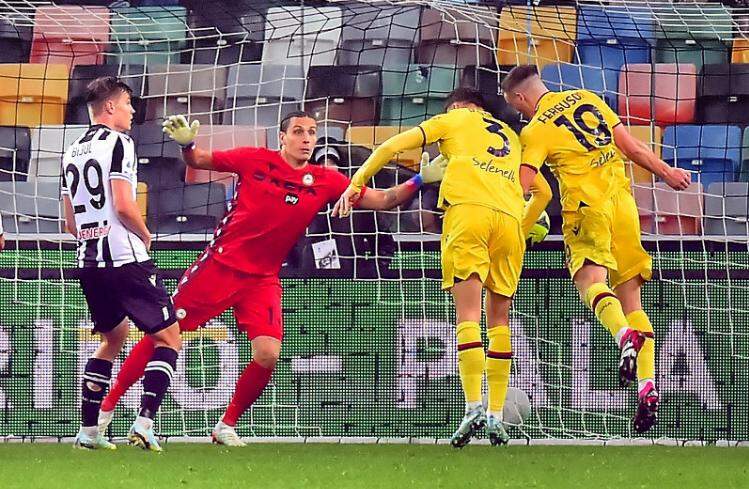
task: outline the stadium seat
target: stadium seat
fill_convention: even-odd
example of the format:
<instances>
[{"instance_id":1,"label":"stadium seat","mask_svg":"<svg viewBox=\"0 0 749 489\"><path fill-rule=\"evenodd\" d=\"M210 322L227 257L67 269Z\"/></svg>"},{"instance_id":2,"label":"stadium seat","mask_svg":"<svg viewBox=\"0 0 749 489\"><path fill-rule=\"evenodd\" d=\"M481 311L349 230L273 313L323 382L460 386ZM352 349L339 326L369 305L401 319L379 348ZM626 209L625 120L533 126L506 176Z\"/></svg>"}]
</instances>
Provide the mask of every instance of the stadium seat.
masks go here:
<instances>
[{"instance_id":1,"label":"stadium seat","mask_svg":"<svg viewBox=\"0 0 749 489\"><path fill-rule=\"evenodd\" d=\"M222 184L214 182L201 184L187 185L181 191L165 192L157 192L149 191L148 202L148 227L159 234L206 233L212 232L225 213L226 209L225 199L226 191Z\"/></svg>"},{"instance_id":2,"label":"stadium seat","mask_svg":"<svg viewBox=\"0 0 749 489\"><path fill-rule=\"evenodd\" d=\"M699 70L703 64L720 64L728 62L728 46L724 40L733 38L733 25L730 10L721 5L705 3L692 3L670 4L666 3L654 10L656 43L654 56L656 63L692 63Z\"/></svg>"},{"instance_id":3,"label":"stadium seat","mask_svg":"<svg viewBox=\"0 0 749 489\"><path fill-rule=\"evenodd\" d=\"M157 123L148 123L133 126L131 134L136 144L136 155L138 159L138 180L147 183L150 193L166 191L180 191L184 185L185 165L181 158L181 152L178 145L164 135L161 125Z\"/></svg>"},{"instance_id":4,"label":"stadium seat","mask_svg":"<svg viewBox=\"0 0 749 489\"><path fill-rule=\"evenodd\" d=\"M63 124L65 109L67 100L69 71L67 65L53 64L0 64L0 125L23 126L35 127L40 125Z\"/></svg>"},{"instance_id":5,"label":"stadium seat","mask_svg":"<svg viewBox=\"0 0 749 489\"><path fill-rule=\"evenodd\" d=\"M253 6L245 2L234 2L229 9L229 3L196 2L189 15L188 48L182 55L182 62L186 63L230 65L241 62L260 61L262 54L262 43L264 39L265 9L261 6Z\"/></svg>"},{"instance_id":6,"label":"stadium seat","mask_svg":"<svg viewBox=\"0 0 749 489\"><path fill-rule=\"evenodd\" d=\"M420 42L417 48L416 62L420 64L432 64L455 65L462 68L468 65L485 65L495 62L495 42L498 25L496 8L488 7L473 7L468 15L453 11L449 16L437 9L424 9L421 14Z\"/></svg>"},{"instance_id":7,"label":"stadium seat","mask_svg":"<svg viewBox=\"0 0 749 489\"><path fill-rule=\"evenodd\" d=\"M619 80L613 81L608 77L606 77L606 71L596 67L571 64L563 64L554 63L544 66L541 72L541 77L551 91L562 91L583 88L595 93L605 100L610 107L616 111L617 107L617 84L611 85L609 83L615 83Z\"/></svg>"},{"instance_id":8,"label":"stadium seat","mask_svg":"<svg viewBox=\"0 0 749 489\"><path fill-rule=\"evenodd\" d=\"M377 65L386 70L401 67L412 63L414 46L419 42L419 31L420 7L413 5L388 6L384 5L368 5L361 3L345 3L343 7L343 25L336 63L340 65Z\"/></svg>"},{"instance_id":9,"label":"stadium seat","mask_svg":"<svg viewBox=\"0 0 749 489\"><path fill-rule=\"evenodd\" d=\"M693 183L686 189L682 191L675 191L662 182L657 182L654 187L653 193L654 221L653 233L660 235L700 235L702 230L703 206L703 185L699 183Z\"/></svg>"},{"instance_id":10,"label":"stadium seat","mask_svg":"<svg viewBox=\"0 0 749 489\"><path fill-rule=\"evenodd\" d=\"M222 66L206 65L172 64L164 65L155 64L147 67L147 81L146 119L150 121L154 120L161 121L170 115L177 114L184 114L189 120L196 119L203 124L219 124L226 95L227 77L227 68Z\"/></svg>"},{"instance_id":11,"label":"stadium seat","mask_svg":"<svg viewBox=\"0 0 749 489\"><path fill-rule=\"evenodd\" d=\"M26 181L29 169L30 151L31 146L29 129L25 127L0 127L0 181Z\"/></svg>"},{"instance_id":12,"label":"stadium seat","mask_svg":"<svg viewBox=\"0 0 749 489\"><path fill-rule=\"evenodd\" d=\"M64 153L73 142L85 132L90 125L67 125L39 126L30 130L31 144L31 158L29 166L29 181L49 182L59 184L62 171L61 159Z\"/></svg>"},{"instance_id":13,"label":"stadium seat","mask_svg":"<svg viewBox=\"0 0 749 489\"><path fill-rule=\"evenodd\" d=\"M660 159L662 152L662 132L660 127L656 126L626 126L629 133L639 140L647 144ZM632 185L653 185L655 177L651 172L629 161L625 161L625 169Z\"/></svg>"},{"instance_id":14,"label":"stadium seat","mask_svg":"<svg viewBox=\"0 0 749 489\"><path fill-rule=\"evenodd\" d=\"M76 65L99 64L104 63L104 53L108 47L110 27L110 12L108 8L91 6L84 7L74 6L42 6L37 9L34 21L33 40L30 56L30 63L51 63L66 64L69 68Z\"/></svg>"},{"instance_id":15,"label":"stadium seat","mask_svg":"<svg viewBox=\"0 0 749 489\"><path fill-rule=\"evenodd\" d=\"M2 181L0 185L0 210L2 214L3 229L7 233L23 233L27 234L48 233L60 233L62 229L60 187L59 182L51 183L25 182L12 182Z\"/></svg>"},{"instance_id":16,"label":"stadium seat","mask_svg":"<svg viewBox=\"0 0 749 489\"><path fill-rule=\"evenodd\" d=\"M693 122L695 117L697 86L697 77L696 66L689 64L633 64L624 66L621 71L618 89L619 93L618 111L625 124L647 125L653 122L660 126Z\"/></svg>"},{"instance_id":17,"label":"stadium seat","mask_svg":"<svg viewBox=\"0 0 749 489\"><path fill-rule=\"evenodd\" d=\"M290 64L303 66L305 75L310 65L331 65L335 63L336 50L341 36L342 16L341 8L335 7L306 7L287 6L268 8L265 25L265 45L263 50L262 59L263 64Z\"/></svg>"},{"instance_id":18,"label":"stadium seat","mask_svg":"<svg viewBox=\"0 0 749 489\"><path fill-rule=\"evenodd\" d=\"M749 64L709 64L703 66L700 79L697 107L698 121L703 123L724 124L739 124L744 125L749 124Z\"/></svg>"},{"instance_id":19,"label":"stadium seat","mask_svg":"<svg viewBox=\"0 0 749 489\"><path fill-rule=\"evenodd\" d=\"M250 126L211 125L213 126L202 126L196 138L196 144L202 149L210 151L225 150L243 146L262 147L266 146L266 133L264 129ZM232 193L234 185L234 175L230 173L203 170L186 167L185 180L187 184L204 183L215 181L222 183L226 188L227 192Z\"/></svg>"},{"instance_id":20,"label":"stadium seat","mask_svg":"<svg viewBox=\"0 0 749 489\"><path fill-rule=\"evenodd\" d=\"M749 234L749 183L743 182L714 182L707 189L705 197L705 234L727 236L740 236L744 242Z\"/></svg>"},{"instance_id":21,"label":"stadium seat","mask_svg":"<svg viewBox=\"0 0 749 489\"><path fill-rule=\"evenodd\" d=\"M379 118L378 104L382 93L382 74L379 66L313 66L309 68L305 110L309 111L319 122L324 120L339 123L345 126L350 124L370 126L378 124Z\"/></svg>"},{"instance_id":22,"label":"stadium seat","mask_svg":"<svg viewBox=\"0 0 749 489\"><path fill-rule=\"evenodd\" d=\"M735 35L732 45L732 52L731 63L749 63L749 40L744 36ZM740 33L749 33L749 13L740 13L734 12L733 18L736 23L736 31Z\"/></svg>"},{"instance_id":23,"label":"stadium seat","mask_svg":"<svg viewBox=\"0 0 749 489\"><path fill-rule=\"evenodd\" d=\"M473 87L480 91L484 100L486 110L490 112L493 116L505 122L509 125L518 133L521 128L521 116L517 111L507 104L503 96L499 94L499 84L505 75L506 75L513 66L502 66L498 67L493 65L481 66L469 65L464 68L460 83L460 87Z\"/></svg>"},{"instance_id":24,"label":"stadium seat","mask_svg":"<svg viewBox=\"0 0 749 489\"><path fill-rule=\"evenodd\" d=\"M745 128L743 133L742 144L742 161L740 170L740 174L738 179L743 182L749 182L749 128Z\"/></svg>"},{"instance_id":25,"label":"stadium seat","mask_svg":"<svg viewBox=\"0 0 749 489\"><path fill-rule=\"evenodd\" d=\"M665 128L663 139L663 159L667 162L695 173L693 180L699 181L706 187L717 181L734 181L740 168L741 156L741 130L738 126L715 125L679 125Z\"/></svg>"},{"instance_id":26,"label":"stadium seat","mask_svg":"<svg viewBox=\"0 0 749 489\"><path fill-rule=\"evenodd\" d=\"M536 64L540 69L548 63L571 62L577 35L577 15L574 7L530 7L513 5L502 7L499 24L498 51L497 64L503 65Z\"/></svg>"},{"instance_id":27,"label":"stadium seat","mask_svg":"<svg viewBox=\"0 0 749 489\"><path fill-rule=\"evenodd\" d=\"M655 41L652 15L648 9L629 6L625 9L609 6L605 8L585 6L578 11L577 44L577 60L583 65L606 68L607 72L606 77L615 77L618 81L618 71L624 64L650 63L650 50Z\"/></svg>"},{"instance_id":28,"label":"stadium seat","mask_svg":"<svg viewBox=\"0 0 749 489\"><path fill-rule=\"evenodd\" d=\"M134 115L134 123L144 123L146 115L146 108L142 98L147 93L147 82L143 65L78 65L73 68L69 83L68 100L65 118L65 124L89 124L90 122L86 100L86 93L87 85L96 78L104 76L116 76L121 78L133 91L131 98L132 105L136 111Z\"/></svg>"},{"instance_id":29,"label":"stadium seat","mask_svg":"<svg viewBox=\"0 0 749 489\"><path fill-rule=\"evenodd\" d=\"M136 64L147 65L156 64L179 63L180 59L180 51L185 48L186 10L182 7L116 7L112 9L110 44L110 52L117 55L107 57L107 63L118 64Z\"/></svg>"},{"instance_id":30,"label":"stadium seat","mask_svg":"<svg viewBox=\"0 0 749 489\"><path fill-rule=\"evenodd\" d=\"M632 193L636 203L638 211L638 215L642 234L652 234L653 230L655 217L654 200L654 184L650 183L640 183L631 185Z\"/></svg>"},{"instance_id":31,"label":"stadium seat","mask_svg":"<svg viewBox=\"0 0 749 489\"><path fill-rule=\"evenodd\" d=\"M407 72L383 71L383 96L381 104L381 113L380 124L394 126L413 126L434 115L444 111L443 102L452 90L459 85L460 74L454 66L440 65L429 66L421 65L411 65L405 68Z\"/></svg>"},{"instance_id":32,"label":"stadium seat","mask_svg":"<svg viewBox=\"0 0 749 489\"><path fill-rule=\"evenodd\" d=\"M304 96L305 74L302 67L291 65L248 64L229 67L223 123L229 125L247 125L268 127L277 126L286 114L301 108L300 103Z\"/></svg>"},{"instance_id":33,"label":"stadium seat","mask_svg":"<svg viewBox=\"0 0 749 489\"><path fill-rule=\"evenodd\" d=\"M147 183L143 182L138 182L136 188L136 203L141 215L144 220L147 218L148 192L148 187Z\"/></svg>"},{"instance_id":34,"label":"stadium seat","mask_svg":"<svg viewBox=\"0 0 749 489\"><path fill-rule=\"evenodd\" d=\"M32 28L25 25L20 25L8 18L4 17L0 19L0 63L25 63L29 62L32 36Z\"/></svg>"}]
</instances>

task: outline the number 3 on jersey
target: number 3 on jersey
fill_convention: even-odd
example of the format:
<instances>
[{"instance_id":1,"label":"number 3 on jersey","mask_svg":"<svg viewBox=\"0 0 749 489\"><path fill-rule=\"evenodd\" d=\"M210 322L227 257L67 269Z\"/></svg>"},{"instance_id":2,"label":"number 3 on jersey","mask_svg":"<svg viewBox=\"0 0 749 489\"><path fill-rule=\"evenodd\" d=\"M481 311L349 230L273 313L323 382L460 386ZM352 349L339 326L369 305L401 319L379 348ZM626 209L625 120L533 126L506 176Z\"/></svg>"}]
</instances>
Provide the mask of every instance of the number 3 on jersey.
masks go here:
<instances>
[{"instance_id":1,"label":"number 3 on jersey","mask_svg":"<svg viewBox=\"0 0 749 489\"><path fill-rule=\"evenodd\" d=\"M483 121L489 124L486 128L487 131L499 137L502 141L502 146L498 148L490 145L487 149L488 153L495 157L504 157L510 154L510 142L507 136L502 132L500 123L494 120L483 117Z\"/></svg>"},{"instance_id":2,"label":"number 3 on jersey","mask_svg":"<svg viewBox=\"0 0 749 489\"><path fill-rule=\"evenodd\" d=\"M611 131L602 114L596 107L590 104L582 104L576 108L573 114L574 123L564 115L561 115L554 120L554 124L559 127L564 127L572 133L576 139L586 150L591 151L608 145L612 142ZM585 114L591 114L597 121L597 125L593 126L588 125L584 118ZM591 143L587 136L593 136L594 141Z\"/></svg>"},{"instance_id":3,"label":"number 3 on jersey","mask_svg":"<svg viewBox=\"0 0 749 489\"><path fill-rule=\"evenodd\" d=\"M98 161L94 159L90 159L84 164L83 174L83 178L86 189L91 197L89 201L92 206L96 209L103 209L105 202L105 195L102 169ZM66 175L70 174L71 181L69 186L72 198L75 198L80 180L81 176L77 167L73 164L69 164L66 168ZM95 175L94 180L95 184L92 182L91 169Z\"/></svg>"}]
</instances>

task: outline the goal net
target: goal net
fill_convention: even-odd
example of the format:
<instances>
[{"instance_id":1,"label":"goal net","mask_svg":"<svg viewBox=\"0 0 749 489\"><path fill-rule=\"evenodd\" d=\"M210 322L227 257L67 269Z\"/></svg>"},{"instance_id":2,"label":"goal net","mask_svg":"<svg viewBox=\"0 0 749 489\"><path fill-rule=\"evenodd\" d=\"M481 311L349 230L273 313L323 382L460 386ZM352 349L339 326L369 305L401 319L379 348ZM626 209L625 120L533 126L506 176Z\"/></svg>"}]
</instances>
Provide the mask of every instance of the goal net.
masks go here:
<instances>
[{"instance_id":1,"label":"goal net","mask_svg":"<svg viewBox=\"0 0 749 489\"><path fill-rule=\"evenodd\" d=\"M585 88L599 94L619 114L629 131L669 163L692 171L693 186L676 194L651 174L628 162L626 167L638 205L644 245L654 258L654 279L643 288L643 306L655 326L657 380L663 399L658 425L644 438L734 442L749 439L749 230L749 8L708 3L670 3L650 1L584 1L534 5L437 0L138 2L161 6L106 7L0 0L0 211L7 241L0 265L0 436L37 438L74 436L78 427L80 373L97 342L76 277L74 242L65 232L60 205L61 154L90 124L84 96L86 84L97 76L118 75L132 88L136 114L131 134L138 150L138 204L155 238L152 254L171 288L208 242L233 195L236 176L185 168L176 145L166 140L159 127L165 116L179 113L202 122L198 145L215 150L248 145L278 148L278 123L286 113L304 108L318 119L319 139L312 163L332 165L349 177L382 141L441 112L448 93L460 85L479 88L491 112L519 131L526 121L504 103L498 83L515 64L535 64L551 91ZM390 212L355 211L351 219L332 219L329 208L318 215L287 259L281 273L284 290L284 346L271 386L238 424L241 436L447 439L464 414L457 368L454 308L440 287L441 212L436 209L437 186L425 186L415 198ZM524 393L530 399L530 416L509 428L514 440L613 440L634 438L630 420L636 407L636 392L617 387L617 347L580 301L565 269L558 190L554 185L549 239L528 251L511 318L514 359L507 419ZM186 336L174 381L157 420L158 431L165 436L205 436L220 417L252 352L229 310ZM422 149L402 153L372 181L382 189L412 177L421 161ZM123 436L134 418L142 389L136 386L119 405L110 435ZM132 332L127 351L140 335ZM435 157L439 147L422 148Z\"/></svg>"}]
</instances>

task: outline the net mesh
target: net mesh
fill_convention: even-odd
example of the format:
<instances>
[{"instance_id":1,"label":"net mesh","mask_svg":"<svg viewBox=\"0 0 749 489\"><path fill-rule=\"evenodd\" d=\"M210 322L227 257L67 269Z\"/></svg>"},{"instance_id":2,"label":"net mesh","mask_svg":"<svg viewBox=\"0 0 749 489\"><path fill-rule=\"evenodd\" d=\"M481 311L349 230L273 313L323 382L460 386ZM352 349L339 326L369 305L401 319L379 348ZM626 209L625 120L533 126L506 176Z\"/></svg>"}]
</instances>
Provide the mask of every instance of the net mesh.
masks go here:
<instances>
[{"instance_id":1,"label":"net mesh","mask_svg":"<svg viewBox=\"0 0 749 489\"><path fill-rule=\"evenodd\" d=\"M550 90L585 88L600 94L636 137L652 147L666 161L693 171L693 187L678 195L638 167L626 164L639 209L645 244L655 259L655 280L644 287L643 304L656 329L658 382L664 397L660 420L650 438L748 440L749 285L747 132L749 100L749 8L713 4L618 1L496 6L454 1L395 1L269 2L181 2L182 6L138 7L59 6L31 1L0 1L0 208L8 242L0 257L0 400L7 414L0 421L0 435L71 437L78 427L79 372L97 343L74 272L74 244L63 233L59 199L60 155L89 125L83 94L87 82L101 75L119 75L132 87L137 114L133 131L139 162L139 205L156 239L153 255L171 288L209 240L237 181L232 175L184 168L177 146L165 140L159 126L165 116L180 113L202 122L198 145L213 150L246 145L278 147L278 121L291 110L310 110L319 121L320 139L314 158L351 175L382 141L442 111L443 100L457 86L474 86L484 94L490 111L520 131L525 121L505 104L497 85L513 65L535 62ZM273 384L239 423L239 434L265 436L449 437L462 414L451 301L440 289L439 241L442 215L436 208L437 189L426 186L416 198L391 212L356 211L350 220L332 219L328 209L318 215L283 267L285 334L282 356ZM636 393L616 387L617 351L608 334L582 306L564 268L560 210L557 197L550 206L552 237L528 253L511 320L515 358L511 385L530 396L531 416L511 429L512 437L538 439L629 438ZM229 311L186 337L176 376L158 419L159 432L169 436L207 434L229 401L236 380L251 354ZM421 150L402 153L373 180L382 189L413 176L421 157ZM134 388L119 406L111 434L124 435L134 416L141 392Z\"/></svg>"}]
</instances>

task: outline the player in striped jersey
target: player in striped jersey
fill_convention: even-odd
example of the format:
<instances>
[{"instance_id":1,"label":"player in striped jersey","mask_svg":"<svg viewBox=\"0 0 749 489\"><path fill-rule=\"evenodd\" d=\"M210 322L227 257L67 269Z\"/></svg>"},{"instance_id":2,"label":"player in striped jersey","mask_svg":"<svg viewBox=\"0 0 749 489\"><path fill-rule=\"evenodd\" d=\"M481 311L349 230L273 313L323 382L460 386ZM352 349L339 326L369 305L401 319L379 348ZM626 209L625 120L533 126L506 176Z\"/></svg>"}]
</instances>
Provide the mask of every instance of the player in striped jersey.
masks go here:
<instances>
[{"instance_id":1,"label":"player in striped jersey","mask_svg":"<svg viewBox=\"0 0 749 489\"><path fill-rule=\"evenodd\" d=\"M146 368L141 409L128 437L132 444L154 451L162 450L153 432L153 419L171 382L181 342L173 304L148 254L151 238L136 203L137 163L133 140L123 132L130 130L134 111L131 104L131 88L114 77L103 77L89 83L87 97L94 124L68 148L63 157L62 193L64 202L66 229L78 239L77 261L81 286L92 316L95 332L101 334L101 344L88 361L82 376L82 424L75 443L77 447L91 449L112 449L116 448L98 430L97 422L101 403L110 381L113 360L120 352L128 335L130 319L141 330L152 338L156 347Z\"/></svg>"}]
</instances>

